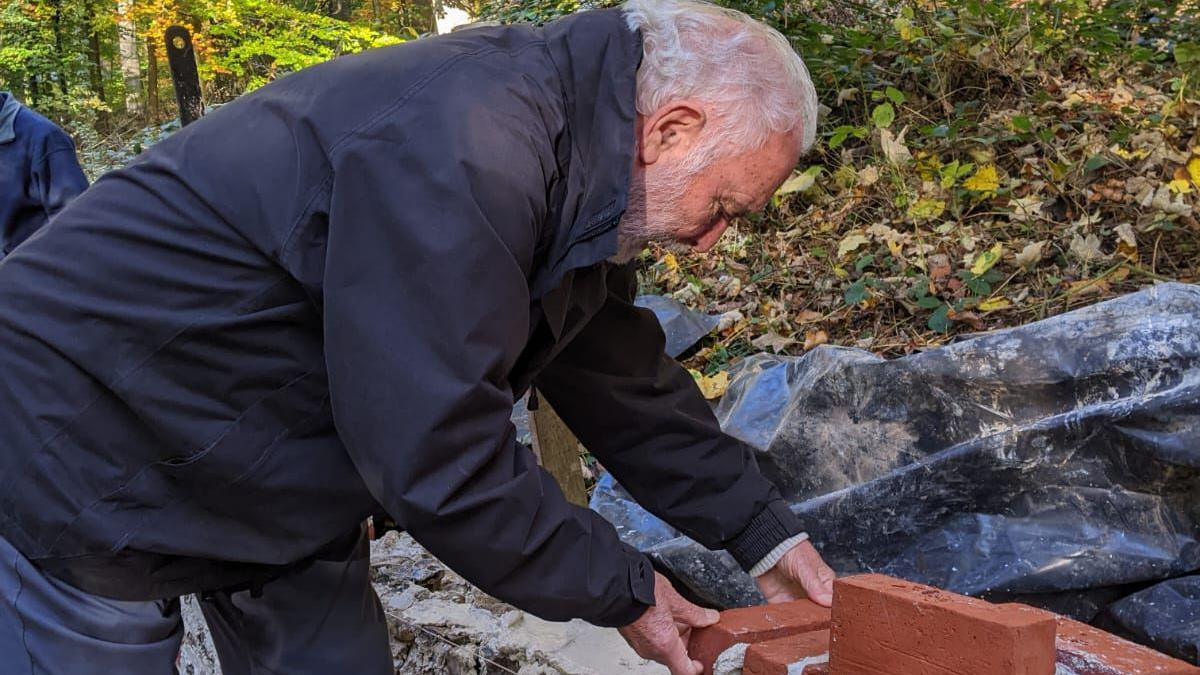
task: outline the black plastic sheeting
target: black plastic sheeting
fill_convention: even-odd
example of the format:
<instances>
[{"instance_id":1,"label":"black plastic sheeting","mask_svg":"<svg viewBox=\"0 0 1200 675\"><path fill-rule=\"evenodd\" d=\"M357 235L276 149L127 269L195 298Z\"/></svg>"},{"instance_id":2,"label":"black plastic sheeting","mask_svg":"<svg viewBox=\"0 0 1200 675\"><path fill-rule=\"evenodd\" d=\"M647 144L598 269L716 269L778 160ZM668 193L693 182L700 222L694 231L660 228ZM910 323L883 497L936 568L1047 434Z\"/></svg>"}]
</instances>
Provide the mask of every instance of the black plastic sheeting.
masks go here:
<instances>
[{"instance_id":1,"label":"black plastic sheeting","mask_svg":"<svg viewBox=\"0 0 1200 675\"><path fill-rule=\"evenodd\" d=\"M801 357L757 355L740 363L716 412L726 431L756 447L762 470L778 484L827 561L841 574L879 572L995 600L1028 602L1086 621L1112 621L1132 638L1196 663L1200 636L1200 438L1200 286L1166 284L1019 328L997 331L900 359L886 360L859 350L822 346ZM591 505L617 525L624 539L649 553L695 596L719 607L742 606L762 601L752 582L724 552L710 552L644 511L607 477L598 486Z\"/></svg>"}]
</instances>

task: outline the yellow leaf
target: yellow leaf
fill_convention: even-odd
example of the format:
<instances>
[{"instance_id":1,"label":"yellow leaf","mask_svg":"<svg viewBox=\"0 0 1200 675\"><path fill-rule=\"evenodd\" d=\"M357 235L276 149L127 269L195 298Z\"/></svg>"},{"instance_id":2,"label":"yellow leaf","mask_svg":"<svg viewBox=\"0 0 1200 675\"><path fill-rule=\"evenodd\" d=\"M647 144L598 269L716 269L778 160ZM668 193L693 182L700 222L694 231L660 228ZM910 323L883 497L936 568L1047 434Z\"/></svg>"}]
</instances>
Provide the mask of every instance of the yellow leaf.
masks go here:
<instances>
[{"instance_id":1,"label":"yellow leaf","mask_svg":"<svg viewBox=\"0 0 1200 675\"><path fill-rule=\"evenodd\" d=\"M889 251L894 258L900 258L902 251L902 244L898 241L889 239L886 242Z\"/></svg>"},{"instance_id":2,"label":"yellow leaf","mask_svg":"<svg viewBox=\"0 0 1200 675\"><path fill-rule=\"evenodd\" d=\"M1190 183L1187 180L1177 179L1169 182L1168 187L1173 194L1188 194L1193 191Z\"/></svg>"},{"instance_id":3,"label":"yellow leaf","mask_svg":"<svg viewBox=\"0 0 1200 675\"><path fill-rule=\"evenodd\" d=\"M712 376L707 376L696 370L689 370L704 398L710 400L718 398L726 392L729 384L729 376L727 372L721 370Z\"/></svg>"},{"instance_id":4,"label":"yellow leaf","mask_svg":"<svg viewBox=\"0 0 1200 675\"><path fill-rule=\"evenodd\" d=\"M845 279L850 276L848 271L842 267L838 266L833 268L834 275L839 279Z\"/></svg>"},{"instance_id":5,"label":"yellow leaf","mask_svg":"<svg viewBox=\"0 0 1200 675\"><path fill-rule=\"evenodd\" d=\"M844 237L839 244L837 253L838 257L843 257L853 252L865 244L869 243L869 238L859 232L851 232Z\"/></svg>"},{"instance_id":6,"label":"yellow leaf","mask_svg":"<svg viewBox=\"0 0 1200 675\"><path fill-rule=\"evenodd\" d=\"M1114 154L1126 160L1141 160L1149 155L1149 150L1145 149L1137 149L1132 151L1126 150L1118 146L1114 146L1110 149Z\"/></svg>"},{"instance_id":7,"label":"yellow leaf","mask_svg":"<svg viewBox=\"0 0 1200 675\"><path fill-rule=\"evenodd\" d=\"M945 201L922 198L916 201L908 208L907 215L915 221L924 221L937 219L942 215L945 209L946 205Z\"/></svg>"},{"instance_id":8,"label":"yellow leaf","mask_svg":"<svg viewBox=\"0 0 1200 675\"><path fill-rule=\"evenodd\" d=\"M1003 250L1002 244L996 243L992 248L987 251L982 252L976 257L970 270L974 276L979 277L983 275L995 265L1000 260Z\"/></svg>"},{"instance_id":9,"label":"yellow leaf","mask_svg":"<svg viewBox=\"0 0 1200 675\"><path fill-rule=\"evenodd\" d=\"M808 170L794 175L784 182L776 192L776 195L782 196L798 192L804 192L811 188L815 183L816 177L820 170L817 166L816 171Z\"/></svg>"},{"instance_id":10,"label":"yellow leaf","mask_svg":"<svg viewBox=\"0 0 1200 675\"><path fill-rule=\"evenodd\" d=\"M1001 297L992 299L983 302L978 305L978 310L985 312L990 312L1008 308L1011 306L1011 302L1007 298Z\"/></svg>"},{"instance_id":11,"label":"yellow leaf","mask_svg":"<svg viewBox=\"0 0 1200 675\"><path fill-rule=\"evenodd\" d=\"M1187 164L1187 170L1192 182L1198 187L1200 187L1200 155L1191 158Z\"/></svg>"},{"instance_id":12,"label":"yellow leaf","mask_svg":"<svg viewBox=\"0 0 1200 675\"><path fill-rule=\"evenodd\" d=\"M963 187L971 191L994 195L995 191L999 188L999 178L995 164L987 164L979 168L974 175L963 183Z\"/></svg>"},{"instance_id":13,"label":"yellow leaf","mask_svg":"<svg viewBox=\"0 0 1200 675\"><path fill-rule=\"evenodd\" d=\"M667 253L662 260L663 263L667 270L672 273L677 273L680 268L678 261L673 253Z\"/></svg>"}]
</instances>

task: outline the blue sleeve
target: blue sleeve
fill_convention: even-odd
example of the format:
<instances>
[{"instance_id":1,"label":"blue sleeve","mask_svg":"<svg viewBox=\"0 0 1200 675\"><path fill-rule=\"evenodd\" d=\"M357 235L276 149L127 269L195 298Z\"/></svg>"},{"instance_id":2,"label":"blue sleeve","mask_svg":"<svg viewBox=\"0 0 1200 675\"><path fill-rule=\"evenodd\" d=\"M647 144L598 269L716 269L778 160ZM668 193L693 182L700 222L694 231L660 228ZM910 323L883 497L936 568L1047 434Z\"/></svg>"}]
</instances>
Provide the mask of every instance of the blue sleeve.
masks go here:
<instances>
[{"instance_id":1,"label":"blue sleeve","mask_svg":"<svg viewBox=\"0 0 1200 675\"><path fill-rule=\"evenodd\" d=\"M69 139L64 136L59 141L52 144L40 160L34 161L33 174L43 208L48 218L52 217L88 187L88 182L77 160L74 148Z\"/></svg>"}]
</instances>

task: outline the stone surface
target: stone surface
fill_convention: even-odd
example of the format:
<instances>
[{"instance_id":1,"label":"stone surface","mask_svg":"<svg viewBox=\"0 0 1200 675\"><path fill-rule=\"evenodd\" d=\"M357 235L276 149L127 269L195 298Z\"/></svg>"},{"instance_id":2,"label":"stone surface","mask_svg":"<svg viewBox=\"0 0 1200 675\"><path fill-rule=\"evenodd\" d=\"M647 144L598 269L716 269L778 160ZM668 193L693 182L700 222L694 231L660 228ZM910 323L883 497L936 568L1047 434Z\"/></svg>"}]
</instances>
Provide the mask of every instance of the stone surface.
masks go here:
<instances>
[{"instance_id":1,"label":"stone surface","mask_svg":"<svg viewBox=\"0 0 1200 675\"><path fill-rule=\"evenodd\" d=\"M730 646L740 643L751 643L828 628L830 621L830 610L807 600L776 604L776 605L734 609L722 612L720 622L710 627L694 631L688 646L689 655L705 665L705 675L712 675L713 661Z\"/></svg>"},{"instance_id":2,"label":"stone surface","mask_svg":"<svg viewBox=\"0 0 1200 675\"><path fill-rule=\"evenodd\" d=\"M1200 675L1200 668L1090 626L1062 617L1058 617L1056 642L1058 663L1079 675Z\"/></svg>"},{"instance_id":3,"label":"stone surface","mask_svg":"<svg viewBox=\"0 0 1200 675\"><path fill-rule=\"evenodd\" d=\"M995 605L988 602L881 575L860 575L835 581L829 670L840 675L1049 675L1055 672L1055 622L1052 614L1022 605Z\"/></svg>"},{"instance_id":4,"label":"stone surface","mask_svg":"<svg viewBox=\"0 0 1200 675\"><path fill-rule=\"evenodd\" d=\"M822 630L756 643L748 648L743 667L743 675L811 675L826 668L828 662L830 630Z\"/></svg>"}]
</instances>

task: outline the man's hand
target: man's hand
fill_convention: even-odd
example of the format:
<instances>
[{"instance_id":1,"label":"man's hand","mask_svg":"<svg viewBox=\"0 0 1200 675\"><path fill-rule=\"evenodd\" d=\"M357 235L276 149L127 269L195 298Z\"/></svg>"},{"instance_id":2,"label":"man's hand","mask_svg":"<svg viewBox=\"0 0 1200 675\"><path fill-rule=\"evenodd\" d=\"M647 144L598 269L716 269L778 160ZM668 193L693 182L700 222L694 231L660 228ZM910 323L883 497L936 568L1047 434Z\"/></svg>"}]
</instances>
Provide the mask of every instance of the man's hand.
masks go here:
<instances>
[{"instance_id":1,"label":"man's hand","mask_svg":"<svg viewBox=\"0 0 1200 675\"><path fill-rule=\"evenodd\" d=\"M785 554L774 567L756 579L759 588L769 604L808 598L820 605L828 607L832 605L833 584L836 574L822 559L820 555L808 541L803 541Z\"/></svg>"},{"instance_id":2,"label":"man's hand","mask_svg":"<svg viewBox=\"0 0 1200 675\"><path fill-rule=\"evenodd\" d=\"M671 675L700 675L703 671L703 664L688 657L686 646L691 629L709 626L719 621L719 614L714 610L702 608L687 601L676 592L667 579L655 572L655 605L651 607L635 622L618 630L639 656L665 665L670 669Z\"/></svg>"}]
</instances>

